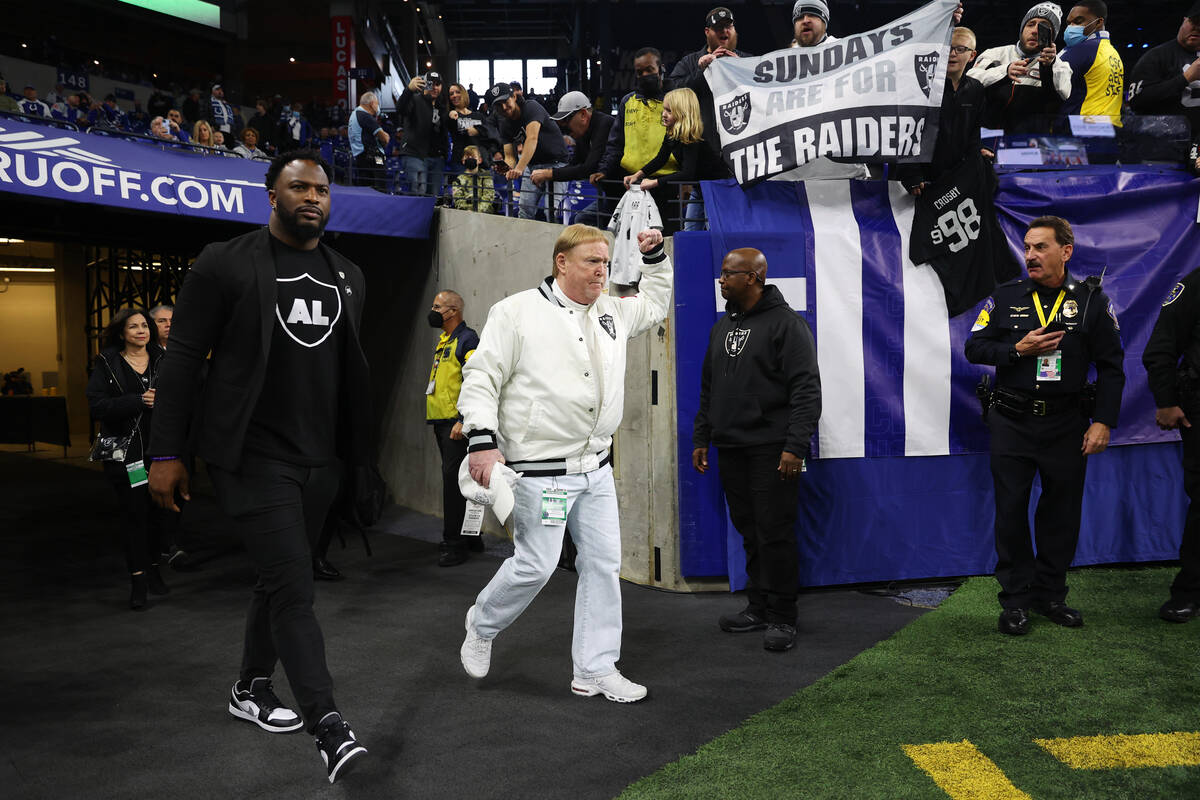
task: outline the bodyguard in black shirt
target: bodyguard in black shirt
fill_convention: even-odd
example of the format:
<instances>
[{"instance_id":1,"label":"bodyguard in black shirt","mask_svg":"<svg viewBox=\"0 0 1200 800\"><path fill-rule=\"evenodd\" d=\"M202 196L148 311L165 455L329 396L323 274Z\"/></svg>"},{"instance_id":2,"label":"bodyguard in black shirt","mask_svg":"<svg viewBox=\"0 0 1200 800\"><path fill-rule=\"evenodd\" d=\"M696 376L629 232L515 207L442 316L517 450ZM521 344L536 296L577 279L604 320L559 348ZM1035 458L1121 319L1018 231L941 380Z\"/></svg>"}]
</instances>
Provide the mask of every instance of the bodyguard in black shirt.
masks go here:
<instances>
[{"instance_id":1,"label":"bodyguard in black shirt","mask_svg":"<svg viewBox=\"0 0 1200 800\"><path fill-rule=\"evenodd\" d=\"M221 509L233 519L258 572L247 620L240 678L233 686L228 712L269 732L289 732L303 727L314 735L332 783L365 751L337 710L325 658L323 636L312 607L314 591L311 548L338 490L338 458L354 466L369 461L367 365L358 337L365 282L357 266L319 243L330 213L330 169L313 150L293 150L272 160L266 179L272 211L268 228L206 247L187 274L175 307L170 351L161 368L151 446L150 490L158 504L174 509L176 490L187 500L189 479L178 457L184 452L194 404L200 405L196 451L207 463ZM270 682L277 660L282 663L304 721L275 696ZM211 350L211 366L203 388L197 384L202 362Z\"/></svg>"},{"instance_id":2,"label":"bodyguard in black shirt","mask_svg":"<svg viewBox=\"0 0 1200 800\"><path fill-rule=\"evenodd\" d=\"M995 494L996 577L1001 586L999 631L1016 636L1028 632L1030 608L1066 628L1083 626L1081 612L1066 605L1066 571L1074 557L1079 532L1087 456L1103 452L1117 423L1125 378L1119 327L1113 306L1094 280L1079 281L1068 274L1065 266L1073 254L1074 237L1069 223L1057 216L1034 218L1025 236L1025 260L1030 278L1002 284L983 307L964 349L970 363L996 365L996 387L987 420L991 431L991 465ZM1042 490L1035 517L1036 557L1030 539L1028 508L1034 474L1041 476ZM1094 406L1085 393L1090 365L1097 371Z\"/></svg>"},{"instance_id":3,"label":"bodyguard in black shirt","mask_svg":"<svg viewBox=\"0 0 1200 800\"><path fill-rule=\"evenodd\" d=\"M1183 444L1183 468L1184 488L1190 502L1185 522L1180 551L1181 568L1170 589L1170 598L1160 607L1159 614L1162 619L1173 622L1186 622L1200 613L1200 503L1200 449L1200 356L1200 269L1196 269L1178 282L1167 296L1143 354L1142 362L1148 373L1148 384L1156 405L1156 422L1161 430L1178 430Z\"/></svg>"}]
</instances>

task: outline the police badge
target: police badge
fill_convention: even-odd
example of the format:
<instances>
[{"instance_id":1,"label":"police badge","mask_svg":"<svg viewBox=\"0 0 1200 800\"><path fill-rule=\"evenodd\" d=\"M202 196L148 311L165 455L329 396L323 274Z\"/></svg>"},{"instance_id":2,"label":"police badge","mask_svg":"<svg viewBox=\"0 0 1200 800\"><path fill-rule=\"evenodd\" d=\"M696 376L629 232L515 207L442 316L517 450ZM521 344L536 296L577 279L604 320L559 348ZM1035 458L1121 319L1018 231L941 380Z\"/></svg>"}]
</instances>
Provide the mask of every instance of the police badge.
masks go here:
<instances>
[{"instance_id":1,"label":"police badge","mask_svg":"<svg viewBox=\"0 0 1200 800\"><path fill-rule=\"evenodd\" d=\"M614 340L616 339L615 324L612 316L608 314L605 314L598 317L598 322L605 332Z\"/></svg>"},{"instance_id":2,"label":"police badge","mask_svg":"<svg viewBox=\"0 0 1200 800\"><path fill-rule=\"evenodd\" d=\"M744 349L750 333L749 329L736 328L728 333L725 339L725 349L727 354L731 357L737 357Z\"/></svg>"},{"instance_id":3,"label":"police badge","mask_svg":"<svg viewBox=\"0 0 1200 800\"><path fill-rule=\"evenodd\" d=\"M914 55L914 68L918 84L926 97L930 97L939 58L939 53L935 52Z\"/></svg>"},{"instance_id":4,"label":"police badge","mask_svg":"<svg viewBox=\"0 0 1200 800\"><path fill-rule=\"evenodd\" d=\"M722 125L729 134L738 135L748 127L751 108L749 91L720 106L720 114Z\"/></svg>"}]
</instances>

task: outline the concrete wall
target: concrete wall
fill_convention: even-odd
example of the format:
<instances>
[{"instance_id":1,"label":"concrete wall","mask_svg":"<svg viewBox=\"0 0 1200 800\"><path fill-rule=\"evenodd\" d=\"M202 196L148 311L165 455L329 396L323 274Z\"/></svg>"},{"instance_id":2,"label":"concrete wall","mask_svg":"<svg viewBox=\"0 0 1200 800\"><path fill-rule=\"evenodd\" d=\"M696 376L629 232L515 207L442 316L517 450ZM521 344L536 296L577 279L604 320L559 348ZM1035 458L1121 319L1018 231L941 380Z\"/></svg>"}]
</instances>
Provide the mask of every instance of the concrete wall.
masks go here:
<instances>
[{"instance_id":1,"label":"concrete wall","mask_svg":"<svg viewBox=\"0 0 1200 800\"><path fill-rule=\"evenodd\" d=\"M392 386L382 403L381 468L396 502L426 513L441 515L440 462L432 433L424 423L424 393L437 334L423 318L437 291L450 287L464 296L466 322L480 332L491 305L509 295L536 286L550 271L553 245L561 226L446 209L437 212L432 263L423 280L413 277L404 296L393 300L404 305L404 312L390 315L396 330L394 361L386 366ZM621 510L623 546L622 577L638 583L683 591L728 588L725 580L688 581L678 574L678 504L673 321L670 317L660 325L629 343L624 420L614 440L614 471ZM489 530L500 533L497 522L488 515ZM377 371L378 359L372 359L373 371Z\"/></svg>"}]
</instances>

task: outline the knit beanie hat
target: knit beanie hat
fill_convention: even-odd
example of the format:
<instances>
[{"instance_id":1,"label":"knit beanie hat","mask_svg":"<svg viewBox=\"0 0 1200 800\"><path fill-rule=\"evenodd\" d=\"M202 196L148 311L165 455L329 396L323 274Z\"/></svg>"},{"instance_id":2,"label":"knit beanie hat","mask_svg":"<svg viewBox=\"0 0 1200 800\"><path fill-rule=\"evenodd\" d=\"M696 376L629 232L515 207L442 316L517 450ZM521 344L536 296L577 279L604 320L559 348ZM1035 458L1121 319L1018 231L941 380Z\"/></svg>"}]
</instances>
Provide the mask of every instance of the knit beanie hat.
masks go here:
<instances>
[{"instance_id":1,"label":"knit beanie hat","mask_svg":"<svg viewBox=\"0 0 1200 800\"><path fill-rule=\"evenodd\" d=\"M1058 37L1061 28L1062 10L1057 4L1050 2L1041 2L1029 9L1022 20L1019 30L1019 38L1027 23L1034 18L1041 18L1046 20L1053 30L1054 38Z\"/></svg>"},{"instance_id":2,"label":"knit beanie hat","mask_svg":"<svg viewBox=\"0 0 1200 800\"><path fill-rule=\"evenodd\" d=\"M827 26L829 19L829 9L827 3L822 0L797 0L793 7L792 18L793 23L805 13L811 14L819 17Z\"/></svg>"}]
</instances>

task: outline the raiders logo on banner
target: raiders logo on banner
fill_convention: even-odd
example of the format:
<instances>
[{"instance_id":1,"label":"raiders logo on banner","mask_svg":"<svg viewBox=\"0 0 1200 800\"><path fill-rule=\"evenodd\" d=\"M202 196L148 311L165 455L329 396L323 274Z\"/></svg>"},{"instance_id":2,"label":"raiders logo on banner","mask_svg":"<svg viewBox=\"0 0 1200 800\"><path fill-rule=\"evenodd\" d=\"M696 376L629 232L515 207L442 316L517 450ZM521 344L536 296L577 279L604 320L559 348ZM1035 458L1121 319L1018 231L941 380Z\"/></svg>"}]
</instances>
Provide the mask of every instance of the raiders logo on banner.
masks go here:
<instances>
[{"instance_id":1,"label":"raiders logo on banner","mask_svg":"<svg viewBox=\"0 0 1200 800\"><path fill-rule=\"evenodd\" d=\"M732 100L721 105L720 112L722 125L729 134L736 135L745 130L749 123L751 108L749 92L737 96Z\"/></svg>"},{"instance_id":2,"label":"raiders logo on banner","mask_svg":"<svg viewBox=\"0 0 1200 800\"><path fill-rule=\"evenodd\" d=\"M306 273L296 278L281 278L277 280L277 317L287 335L302 346L310 348L320 345L332 332L341 315L342 305L339 291L336 286L316 280Z\"/></svg>"},{"instance_id":3,"label":"raiders logo on banner","mask_svg":"<svg viewBox=\"0 0 1200 800\"><path fill-rule=\"evenodd\" d=\"M616 339L616 334L614 320L612 316L608 314L605 314L598 317L598 322L605 332L614 340Z\"/></svg>"},{"instance_id":4,"label":"raiders logo on banner","mask_svg":"<svg viewBox=\"0 0 1200 800\"><path fill-rule=\"evenodd\" d=\"M926 97L930 97L935 77L939 56L937 51L923 54L914 55L914 66L918 85Z\"/></svg>"},{"instance_id":5,"label":"raiders logo on banner","mask_svg":"<svg viewBox=\"0 0 1200 800\"><path fill-rule=\"evenodd\" d=\"M731 357L737 357L744 350L751 331L748 329L743 329L737 328L727 334L725 341L725 349L727 354Z\"/></svg>"}]
</instances>

